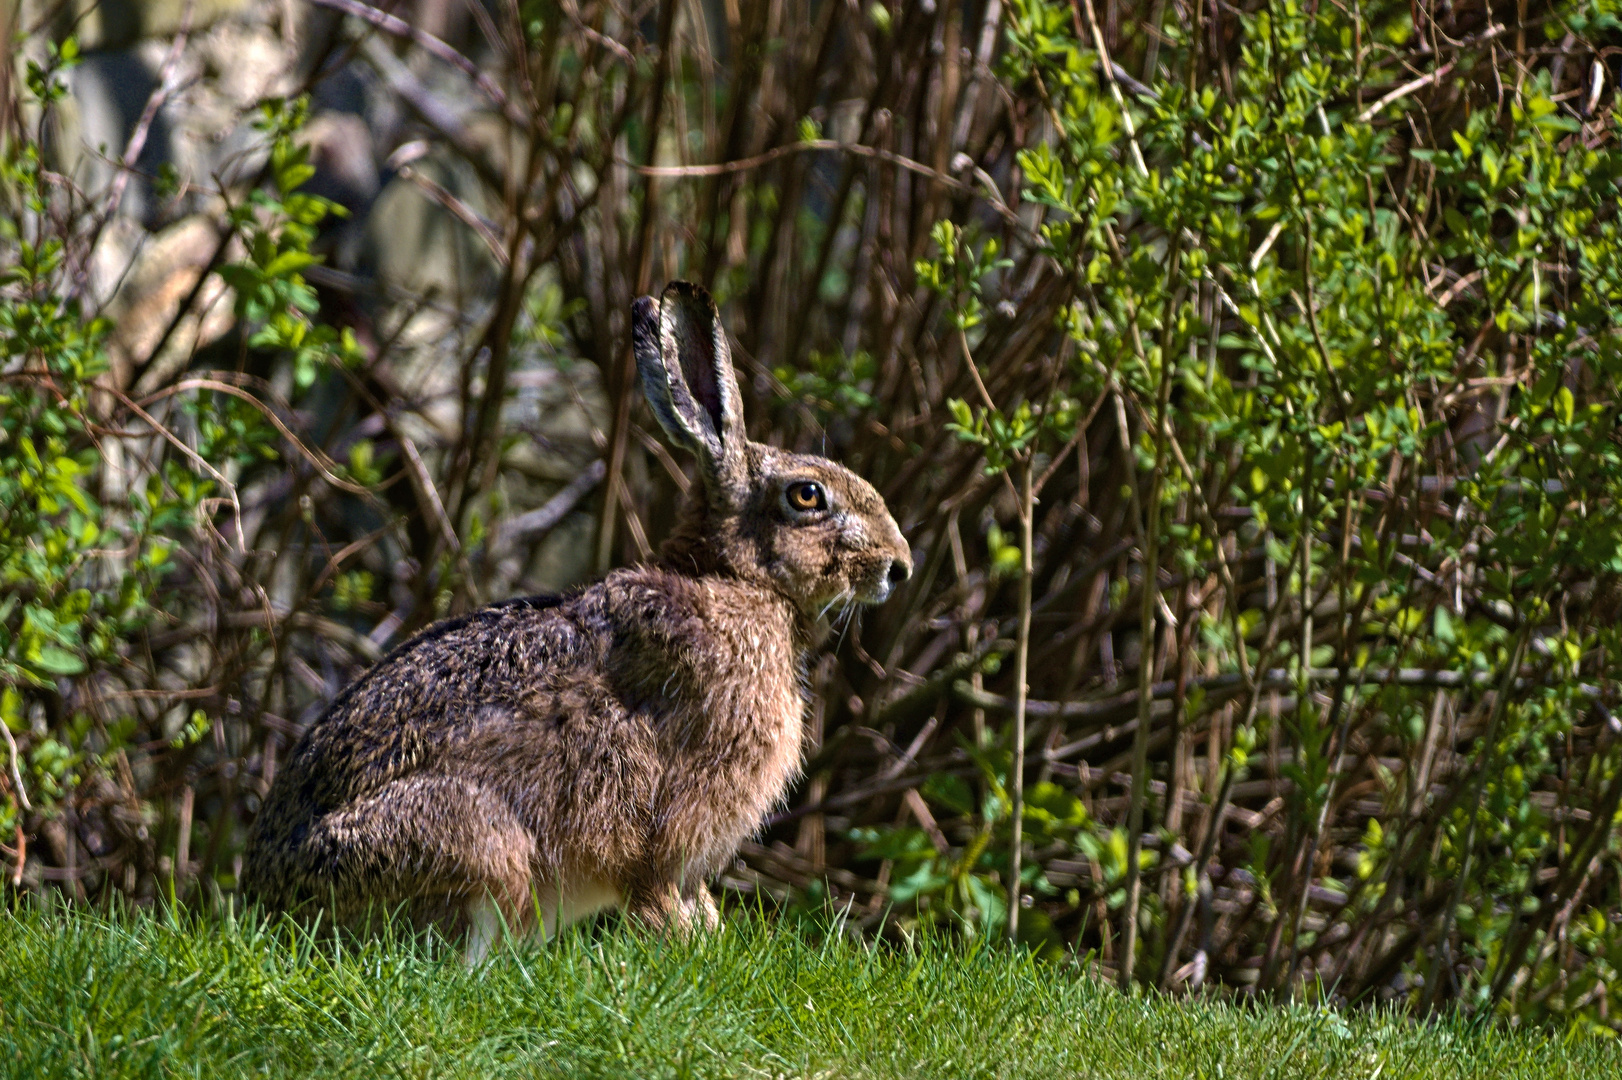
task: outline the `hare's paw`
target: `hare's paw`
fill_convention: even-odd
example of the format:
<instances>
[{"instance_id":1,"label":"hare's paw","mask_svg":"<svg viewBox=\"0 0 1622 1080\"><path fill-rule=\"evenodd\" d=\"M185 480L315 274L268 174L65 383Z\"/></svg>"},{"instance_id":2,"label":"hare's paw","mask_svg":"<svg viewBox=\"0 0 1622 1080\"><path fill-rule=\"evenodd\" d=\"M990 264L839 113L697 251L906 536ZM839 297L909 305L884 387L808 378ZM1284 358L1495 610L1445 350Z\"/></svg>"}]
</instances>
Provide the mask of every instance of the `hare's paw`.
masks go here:
<instances>
[{"instance_id":1,"label":"hare's paw","mask_svg":"<svg viewBox=\"0 0 1622 1080\"><path fill-rule=\"evenodd\" d=\"M672 882L655 886L644 886L633 890L625 905L625 912L632 920L658 932L683 935L697 931L707 932L717 929L720 924L719 910L707 886L701 881L687 890Z\"/></svg>"},{"instance_id":2,"label":"hare's paw","mask_svg":"<svg viewBox=\"0 0 1622 1080\"><path fill-rule=\"evenodd\" d=\"M463 924L466 928L464 960L471 967L483 961L493 944L501 940L525 937L538 926L543 938L549 939L562 928L620 903L620 891L603 881L591 879L558 886L538 885L532 887L527 918L516 925L510 920L508 910L488 894L468 902L464 908Z\"/></svg>"},{"instance_id":3,"label":"hare's paw","mask_svg":"<svg viewBox=\"0 0 1622 1080\"><path fill-rule=\"evenodd\" d=\"M710 932L719 930L721 919L719 909L712 893L706 883L700 882L694 887L691 897L683 897L688 909L688 921L696 928Z\"/></svg>"},{"instance_id":4,"label":"hare's paw","mask_svg":"<svg viewBox=\"0 0 1622 1080\"><path fill-rule=\"evenodd\" d=\"M467 929L464 946L464 964L470 968L479 965L488 955L491 946L506 935L509 929L500 906L490 897L486 896L467 905L464 918Z\"/></svg>"}]
</instances>

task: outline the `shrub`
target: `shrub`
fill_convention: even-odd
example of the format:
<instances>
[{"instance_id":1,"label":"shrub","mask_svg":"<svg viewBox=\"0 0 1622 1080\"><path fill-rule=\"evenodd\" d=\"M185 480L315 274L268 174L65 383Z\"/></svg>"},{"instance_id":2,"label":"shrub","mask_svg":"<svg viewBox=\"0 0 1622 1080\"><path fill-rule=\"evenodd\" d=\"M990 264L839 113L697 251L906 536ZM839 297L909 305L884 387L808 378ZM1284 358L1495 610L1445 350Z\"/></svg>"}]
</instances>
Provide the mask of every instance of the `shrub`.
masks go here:
<instances>
[{"instance_id":1,"label":"shrub","mask_svg":"<svg viewBox=\"0 0 1622 1080\"><path fill-rule=\"evenodd\" d=\"M1068 293L1057 322L1066 339L993 399L952 402L959 437L985 448L988 472L1017 459L1049 480L1074 441L1120 439L1106 486L1084 484L1073 507L1134 537L1142 561L1115 580L1108 606L1137 637L1135 716L1126 807L1100 822L1073 796L1047 785L1025 804L1002 793L1007 762L979 756L994 819L1019 814L1051 856L1088 859L1100 912L1119 907L1114 955L1123 981L1198 982L1212 965L1259 990L1404 997L1597 1022L1619 942L1600 912L1618 900L1613 829L1622 787L1614 721L1616 581L1622 562L1617 396L1622 286L1617 210L1622 163L1605 114L1560 107L1551 71L1525 73L1497 104L1466 82L1450 116L1406 112L1428 77L1390 90L1378 41L1394 12L1270 6L1235 19L1219 73L1195 51L1167 59L1171 77L1127 91L1073 5L1011 4L1005 75L1039 95L1051 135L1018 155L1044 252ZM971 243L945 227L921 274L953 302L961 353L969 363L984 302L949 279L986 276ZM1239 836L1225 836L1234 793L1259 771L1272 802ZM1047 909L1032 931L1083 905L1034 866L1026 884ZM923 866L952 860L892 835L881 850ZM1172 48L1199 40L1202 17L1164 32ZM1595 913L1579 947L1562 947L1580 910ZM1075 752L1049 737L1043 768ZM1075 415L1104 416L1106 433L1075 426ZM1563 25L1615 26L1574 10ZM1171 752L1149 768L1155 739ZM1152 777L1165 795L1147 808Z\"/></svg>"},{"instance_id":2,"label":"shrub","mask_svg":"<svg viewBox=\"0 0 1622 1080\"><path fill-rule=\"evenodd\" d=\"M174 378L135 399L110 371L107 319L86 310L87 261L113 208L75 190L48 167L37 141L9 141L0 180L10 209L0 239L14 260L0 279L0 704L9 770L0 785L0 831L12 838L13 888L27 877L27 837L37 832L47 844L46 859L77 892L82 880L139 894L174 884L175 860L186 862L194 799L183 772L211 731L219 748L226 733L203 706L221 701L202 676L218 673L196 639L218 623L236 565L217 570L207 564L246 555L240 481L252 468L281 467L275 413L263 388L233 372ZM260 120L267 183L226 217L245 257L221 264L250 346L284 352L307 388L318 365L343 363L354 342L307 318L317 305L299 271L315 261L307 250L332 203L298 191L312 171L294 136L303 119L302 102L268 104ZM72 38L26 71L26 102L47 119L78 56ZM247 625L249 645L272 643ZM201 583L215 595L196 596Z\"/></svg>"}]
</instances>

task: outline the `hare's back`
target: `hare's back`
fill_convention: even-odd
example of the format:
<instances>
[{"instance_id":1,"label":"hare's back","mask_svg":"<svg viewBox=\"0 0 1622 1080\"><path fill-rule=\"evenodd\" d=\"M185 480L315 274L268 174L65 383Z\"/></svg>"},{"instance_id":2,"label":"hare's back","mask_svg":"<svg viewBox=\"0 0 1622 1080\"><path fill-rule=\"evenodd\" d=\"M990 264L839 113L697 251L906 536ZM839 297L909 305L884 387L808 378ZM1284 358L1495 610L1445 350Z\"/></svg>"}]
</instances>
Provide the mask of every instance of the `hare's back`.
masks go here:
<instances>
[{"instance_id":1,"label":"hare's back","mask_svg":"<svg viewBox=\"0 0 1622 1080\"><path fill-rule=\"evenodd\" d=\"M343 692L301 738L267 799L265 812L276 810L277 795L294 800L304 812L318 813L369 795L395 779L437 766L439 757L464 740L492 703L515 701L538 687L566 680L570 670L595 663L604 633L588 597L547 597L508 600L434 624L402 644Z\"/></svg>"}]
</instances>

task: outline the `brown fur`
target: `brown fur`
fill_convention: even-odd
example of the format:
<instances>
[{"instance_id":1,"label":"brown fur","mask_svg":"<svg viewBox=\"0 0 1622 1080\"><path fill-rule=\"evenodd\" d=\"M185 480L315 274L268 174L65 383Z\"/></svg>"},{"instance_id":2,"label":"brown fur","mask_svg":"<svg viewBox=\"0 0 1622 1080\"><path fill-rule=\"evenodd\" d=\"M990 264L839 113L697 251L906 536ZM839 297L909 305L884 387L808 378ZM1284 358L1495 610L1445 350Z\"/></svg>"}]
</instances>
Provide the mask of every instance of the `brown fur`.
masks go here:
<instances>
[{"instance_id":1,"label":"brown fur","mask_svg":"<svg viewBox=\"0 0 1622 1080\"><path fill-rule=\"evenodd\" d=\"M831 604L881 601L910 570L910 552L878 494L860 478L826 459L790 454L744 439L735 378L713 303L701 289L675 282L658 303L646 298L635 309L637 357L651 405L672 440L698 455L701 484L654 564L615 571L603 581L561 598L514 599L436 624L409 640L345 691L299 741L273 785L249 838L243 876L244 890L276 910L315 906L351 923L370 907L405 905L414 921L470 935L470 956L483 951L494 914L514 930L547 929L615 903L656 926L714 925L717 910L703 881L725 865L783 795L799 769L804 703L803 659L816 620ZM787 485L809 479L823 486L826 512L797 513L787 500Z\"/></svg>"}]
</instances>

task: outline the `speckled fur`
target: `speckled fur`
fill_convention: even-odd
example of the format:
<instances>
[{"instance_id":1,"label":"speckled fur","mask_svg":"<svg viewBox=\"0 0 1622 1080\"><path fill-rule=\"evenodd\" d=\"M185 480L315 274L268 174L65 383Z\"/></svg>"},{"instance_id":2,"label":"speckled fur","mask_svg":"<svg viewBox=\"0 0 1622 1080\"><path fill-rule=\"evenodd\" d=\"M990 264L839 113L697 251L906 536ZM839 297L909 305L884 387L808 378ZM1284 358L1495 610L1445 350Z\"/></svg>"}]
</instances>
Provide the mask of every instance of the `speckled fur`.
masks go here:
<instances>
[{"instance_id":1,"label":"speckled fur","mask_svg":"<svg viewBox=\"0 0 1622 1080\"><path fill-rule=\"evenodd\" d=\"M657 926L715 925L717 909L705 885L783 797L799 768L805 703L804 656L816 618L832 603L881 601L910 569L909 551L877 492L840 465L746 441L727 346L708 295L675 282L660 301L639 300L635 314L637 357L651 405L672 440L697 454L701 483L654 563L618 571L565 597L511 600L433 625L402 645L344 692L301 738L270 790L249 838L243 873L244 890L273 909L322 909L350 924L372 907L405 907L415 922L470 936L470 953L482 950L496 916L515 932L552 927L613 903ZM827 512L798 515L786 502L785 485L808 479L823 485Z\"/></svg>"}]
</instances>

